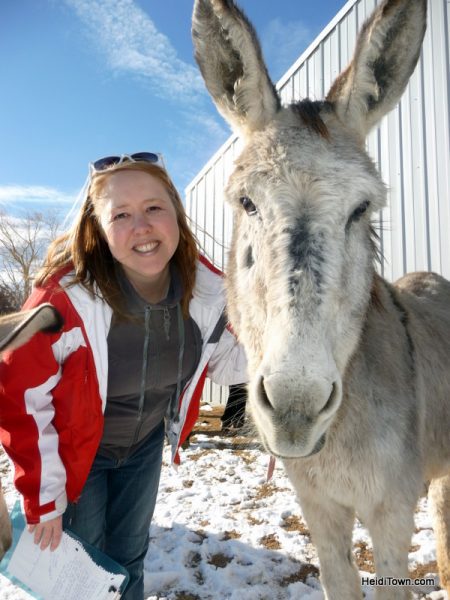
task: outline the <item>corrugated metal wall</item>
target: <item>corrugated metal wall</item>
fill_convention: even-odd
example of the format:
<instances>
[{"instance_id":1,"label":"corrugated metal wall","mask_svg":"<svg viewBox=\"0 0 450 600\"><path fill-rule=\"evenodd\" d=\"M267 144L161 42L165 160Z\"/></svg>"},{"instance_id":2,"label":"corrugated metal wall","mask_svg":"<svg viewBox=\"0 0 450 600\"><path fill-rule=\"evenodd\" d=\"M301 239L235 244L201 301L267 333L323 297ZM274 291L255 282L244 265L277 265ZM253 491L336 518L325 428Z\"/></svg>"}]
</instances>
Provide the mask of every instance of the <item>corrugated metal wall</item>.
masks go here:
<instances>
[{"instance_id":1,"label":"corrugated metal wall","mask_svg":"<svg viewBox=\"0 0 450 600\"><path fill-rule=\"evenodd\" d=\"M450 7L450 0L428 0L428 26L419 63L399 104L367 138L367 147L389 188L387 208L380 213L378 221L381 238L381 247L385 260L382 269L383 275L390 280L395 280L406 272L417 270L433 270L450 279ZM322 99L337 75L351 60L358 31L378 2L374 0L350 0L277 84L284 104L301 98ZM233 167L233 159L240 151L240 141L233 135L212 158L186 189L186 209L194 224L194 230L207 253L220 268L226 267L226 255L231 233L231 211L223 202L222 189ZM209 401L222 401L226 392L210 385L204 398Z\"/></svg>"}]
</instances>

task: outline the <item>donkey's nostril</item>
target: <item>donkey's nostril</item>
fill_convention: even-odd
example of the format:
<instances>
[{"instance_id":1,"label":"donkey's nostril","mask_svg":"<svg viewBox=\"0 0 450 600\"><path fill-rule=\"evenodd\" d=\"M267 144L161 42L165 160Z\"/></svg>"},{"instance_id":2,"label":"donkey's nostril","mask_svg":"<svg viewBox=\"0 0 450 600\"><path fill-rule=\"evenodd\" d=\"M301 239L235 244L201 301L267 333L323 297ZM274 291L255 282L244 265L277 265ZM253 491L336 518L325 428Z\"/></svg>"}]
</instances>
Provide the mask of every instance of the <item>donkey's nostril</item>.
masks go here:
<instances>
[{"instance_id":1,"label":"donkey's nostril","mask_svg":"<svg viewBox=\"0 0 450 600\"><path fill-rule=\"evenodd\" d=\"M338 399L338 386L335 381L332 385L332 390L328 399L325 405L321 409L319 414L322 414L328 412L333 412L336 403Z\"/></svg>"},{"instance_id":2,"label":"donkey's nostril","mask_svg":"<svg viewBox=\"0 0 450 600\"><path fill-rule=\"evenodd\" d=\"M264 379L262 376L259 383L259 396L260 400L264 407L273 410L273 407L270 401L265 388L264 383Z\"/></svg>"}]
</instances>

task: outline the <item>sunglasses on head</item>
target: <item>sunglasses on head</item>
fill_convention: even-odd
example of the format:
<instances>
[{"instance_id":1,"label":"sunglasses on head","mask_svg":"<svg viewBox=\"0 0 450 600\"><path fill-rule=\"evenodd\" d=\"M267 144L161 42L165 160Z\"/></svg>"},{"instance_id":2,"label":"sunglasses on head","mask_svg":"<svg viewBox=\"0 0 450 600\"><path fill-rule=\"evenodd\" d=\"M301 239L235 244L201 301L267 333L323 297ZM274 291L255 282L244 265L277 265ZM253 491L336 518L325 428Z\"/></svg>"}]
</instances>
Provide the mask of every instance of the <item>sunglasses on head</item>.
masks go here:
<instances>
[{"instance_id":1,"label":"sunglasses on head","mask_svg":"<svg viewBox=\"0 0 450 600\"><path fill-rule=\"evenodd\" d=\"M90 174L91 174L103 171L113 166L117 166L125 162L144 162L153 164L165 169L165 167L162 155L158 153L146 152L138 152L138 153L107 156L96 160L90 163Z\"/></svg>"}]
</instances>

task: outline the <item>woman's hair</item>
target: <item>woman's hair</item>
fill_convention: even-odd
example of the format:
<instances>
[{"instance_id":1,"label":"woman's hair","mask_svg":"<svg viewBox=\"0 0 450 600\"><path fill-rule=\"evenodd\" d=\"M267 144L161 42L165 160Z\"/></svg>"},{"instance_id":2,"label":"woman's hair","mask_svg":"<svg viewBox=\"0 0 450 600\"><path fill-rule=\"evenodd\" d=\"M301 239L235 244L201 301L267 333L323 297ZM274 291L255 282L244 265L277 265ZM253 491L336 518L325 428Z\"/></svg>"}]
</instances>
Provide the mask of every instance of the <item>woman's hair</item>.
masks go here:
<instances>
[{"instance_id":1,"label":"woman's hair","mask_svg":"<svg viewBox=\"0 0 450 600\"><path fill-rule=\"evenodd\" d=\"M113 166L92 175L81 207L70 230L60 236L50 244L44 264L36 276L35 285L44 286L52 276L64 267L71 266L75 270L69 285L80 284L93 294L97 285L103 297L117 315L123 318L129 318L116 274L116 265L100 226L101 194L109 175L120 171L129 170L141 171L153 176L163 183L175 208L180 236L177 248L171 260L177 267L181 277L183 289L181 304L182 311L185 318L189 315L189 302L192 297L196 274L196 263L198 256L198 245L196 239L189 226L181 199L167 172L156 165L141 161L137 162L125 161L117 166Z\"/></svg>"}]
</instances>

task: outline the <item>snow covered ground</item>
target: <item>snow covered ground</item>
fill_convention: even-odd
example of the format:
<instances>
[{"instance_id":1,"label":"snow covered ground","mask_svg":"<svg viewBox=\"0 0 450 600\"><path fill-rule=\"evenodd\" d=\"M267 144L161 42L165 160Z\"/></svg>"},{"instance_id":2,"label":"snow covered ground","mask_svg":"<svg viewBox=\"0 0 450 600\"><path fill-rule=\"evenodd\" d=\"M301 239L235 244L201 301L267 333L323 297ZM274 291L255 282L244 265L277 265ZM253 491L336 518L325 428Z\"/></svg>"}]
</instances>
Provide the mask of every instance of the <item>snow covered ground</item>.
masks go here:
<instances>
[{"instance_id":1,"label":"snow covered ground","mask_svg":"<svg viewBox=\"0 0 450 600\"><path fill-rule=\"evenodd\" d=\"M219 431L219 420L210 418L216 412L205 406L196 432L189 447L183 451L181 467L176 472L169 465L169 450L165 449L165 461L157 506L151 530L151 543L145 562L145 599L153 600L324 600L318 577L318 560L291 486L284 473L281 465L277 463L272 481L266 482L268 458L254 439L226 436ZM426 500L421 500L416 513L416 528L409 555L410 569L414 577L431 576L437 581L434 538L426 508ZM370 539L365 529L357 522L354 531L354 551L362 576L373 574L373 567ZM0 577L0 600L29 600L30 596L15 587L6 579ZM448 596L436 587L416 589L414 599L442 600ZM9 472L2 477L8 506L12 506L17 498ZM373 589L365 585L366 599L373 600Z\"/></svg>"}]
</instances>

